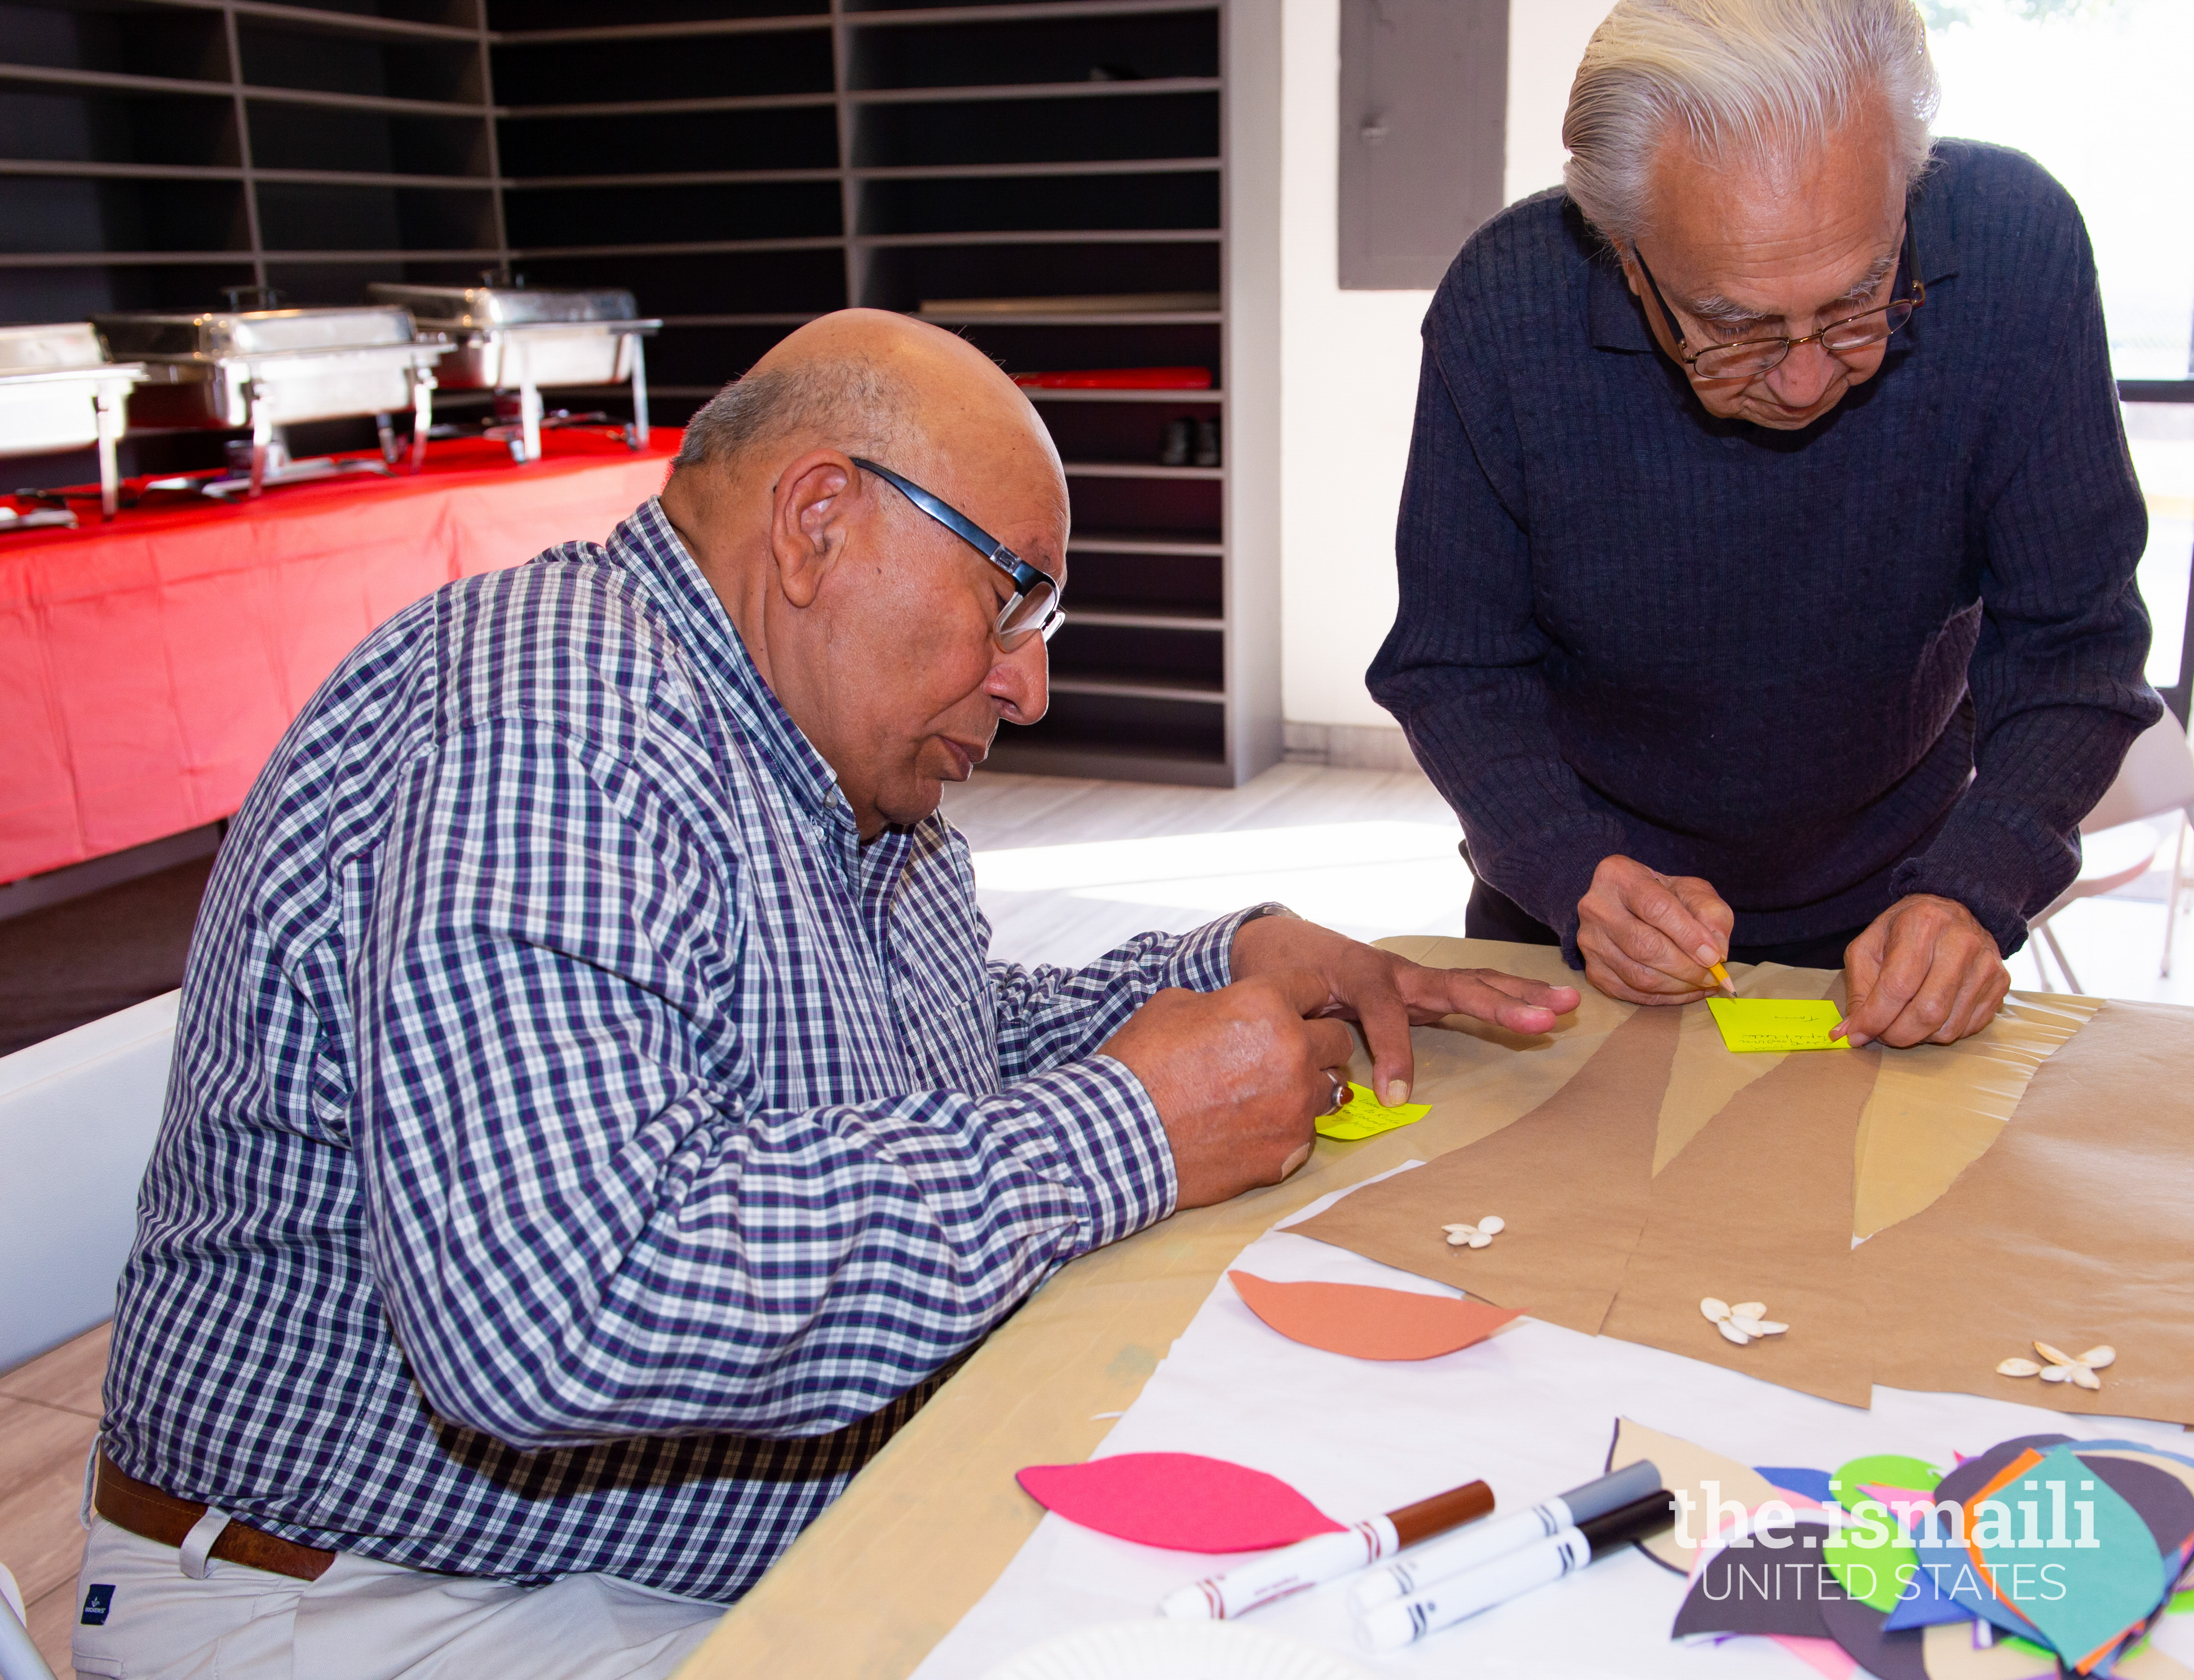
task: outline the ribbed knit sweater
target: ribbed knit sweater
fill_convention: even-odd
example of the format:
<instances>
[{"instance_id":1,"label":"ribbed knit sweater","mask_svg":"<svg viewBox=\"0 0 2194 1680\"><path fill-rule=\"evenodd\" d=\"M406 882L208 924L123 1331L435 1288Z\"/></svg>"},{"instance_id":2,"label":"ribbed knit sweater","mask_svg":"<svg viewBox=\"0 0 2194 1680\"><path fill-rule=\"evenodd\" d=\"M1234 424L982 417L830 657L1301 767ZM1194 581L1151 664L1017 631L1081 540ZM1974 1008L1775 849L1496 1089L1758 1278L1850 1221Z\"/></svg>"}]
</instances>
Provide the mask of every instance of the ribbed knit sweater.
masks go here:
<instances>
[{"instance_id":1,"label":"ribbed knit sweater","mask_svg":"<svg viewBox=\"0 0 2194 1680\"><path fill-rule=\"evenodd\" d=\"M1736 912L1735 944L1777 944L1860 926L1904 894L1933 892L1965 903L2007 953L2078 869L2077 827L2161 703L2142 677L2150 626L2133 581L2147 526L2116 407L2093 255L2079 212L2062 187L2022 153L1945 140L1910 203L1927 302L1892 341L1881 372L1808 428L1789 433L1709 416L1655 342L1613 257L1559 191L1519 201L1484 225L1464 246L1433 301L1398 542L1399 613L1368 680L1462 820L1473 869L1561 936L1573 966L1578 903L1602 857L1617 853L1711 882Z\"/></svg>"}]
</instances>

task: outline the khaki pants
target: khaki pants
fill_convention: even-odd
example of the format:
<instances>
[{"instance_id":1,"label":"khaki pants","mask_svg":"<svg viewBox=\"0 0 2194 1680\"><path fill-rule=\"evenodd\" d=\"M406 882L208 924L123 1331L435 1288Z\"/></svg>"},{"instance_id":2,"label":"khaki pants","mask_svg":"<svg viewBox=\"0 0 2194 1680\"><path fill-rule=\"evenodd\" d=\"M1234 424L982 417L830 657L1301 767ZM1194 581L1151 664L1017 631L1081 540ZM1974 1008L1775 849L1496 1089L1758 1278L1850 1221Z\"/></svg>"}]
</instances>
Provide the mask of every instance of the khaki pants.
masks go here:
<instances>
[{"instance_id":1,"label":"khaki pants","mask_svg":"<svg viewBox=\"0 0 2194 1680\"><path fill-rule=\"evenodd\" d=\"M183 1574L180 1551L95 1518L78 1584L79 1616L92 1589L107 1587L104 1623L73 1628L72 1654L77 1676L113 1680L485 1680L506 1675L532 1680L650 1680L668 1676L704 1640L723 1609L600 1574L577 1574L531 1590L480 1578L438 1575L342 1553L317 1581L307 1582L224 1562L209 1560L199 1580Z\"/></svg>"}]
</instances>

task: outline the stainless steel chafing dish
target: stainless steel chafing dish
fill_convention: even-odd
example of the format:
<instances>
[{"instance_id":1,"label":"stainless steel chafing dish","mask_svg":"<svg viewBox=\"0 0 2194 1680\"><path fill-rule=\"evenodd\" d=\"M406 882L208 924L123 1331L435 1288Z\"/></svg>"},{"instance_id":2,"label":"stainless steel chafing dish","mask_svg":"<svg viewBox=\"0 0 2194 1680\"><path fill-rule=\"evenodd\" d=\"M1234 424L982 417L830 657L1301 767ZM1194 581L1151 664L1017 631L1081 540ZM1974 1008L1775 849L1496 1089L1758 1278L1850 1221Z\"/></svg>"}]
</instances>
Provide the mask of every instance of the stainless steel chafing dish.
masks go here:
<instances>
[{"instance_id":1,"label":"stainless steel chafing dish","mask_svg":"<svg viewBox=\"0 0 2194 1680\"><path fill-rule=\"evenodd\" d=\"M141 364L109 362L91 324L81 322L0 328L0 457L49 453L98 446L103 517L112 519L117 509L119 488L115 446L126 429L123 398L146 374Z\"/></svg>"},{"instance_id":2,"label":"stainless steel chafing dish","mask_svg":"<svg viewBox=\"0 0 2194 1680\"><path fill-rule=\"evenodd\" d=\"M279 308L190 313L131 312L96 315L93 320L110 351L144 363L145 381L128 399L130 421L142 426L251 430L250 495L257 495L268 477L268 457L279 426L361 415L380 417L408 405L416 416L411 462L416 471L423 460L431 418L435 365L448 346L417 332L411 313L400 307L375 306L337 308Z\"/></svg>"},{"instance_id":3,"label":"stainless steel chafing dish","mask_svg":"<svg viewBox=\"0 0 2194 1680\"><path fill-rule=\"evenodd\" d=\"M376 301L407 307L422 327L448 336L454 347L438 374L444 388L516 391L520 395L519 430L513 449L521 461L539 458L543 388L630 384L635 418L631 435L635 448L645 447L649 436L645 367L640 335L660 329L661 320L638 318L632 293L620 290L562 290L494 284L456 287L374 283L368 292Z\"/></svg>"}]
</instances>

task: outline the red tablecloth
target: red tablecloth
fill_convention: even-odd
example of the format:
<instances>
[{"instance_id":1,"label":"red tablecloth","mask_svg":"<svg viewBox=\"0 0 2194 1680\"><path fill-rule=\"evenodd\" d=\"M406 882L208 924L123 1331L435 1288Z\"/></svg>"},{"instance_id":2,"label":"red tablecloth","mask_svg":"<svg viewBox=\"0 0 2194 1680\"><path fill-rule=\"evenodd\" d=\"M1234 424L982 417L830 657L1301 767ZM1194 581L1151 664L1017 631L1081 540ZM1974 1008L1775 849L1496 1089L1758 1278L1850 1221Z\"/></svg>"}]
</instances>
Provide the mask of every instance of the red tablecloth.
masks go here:
<instances>
[{"instance_id":1,"label":"red tablecloth","mask_svg":"<svg viewBox=\"0 0 2194 1680\"><path fill-rule=\"evenodd\" d=\"M472 439L435 444L420 476L357 477L273 490L258 502L224 506L158 492L106 525L92 513L81 528L0 534L0 881L11 880L187 830L234 812L280 734L335 666L372 628L439 586L463 576L512 566L562 541L599 539L661 485L681 433L658 429L649 450L635 455L606 435L549 432L543 460L520 467L501 445Z\"/></svg>"}]
</instances>

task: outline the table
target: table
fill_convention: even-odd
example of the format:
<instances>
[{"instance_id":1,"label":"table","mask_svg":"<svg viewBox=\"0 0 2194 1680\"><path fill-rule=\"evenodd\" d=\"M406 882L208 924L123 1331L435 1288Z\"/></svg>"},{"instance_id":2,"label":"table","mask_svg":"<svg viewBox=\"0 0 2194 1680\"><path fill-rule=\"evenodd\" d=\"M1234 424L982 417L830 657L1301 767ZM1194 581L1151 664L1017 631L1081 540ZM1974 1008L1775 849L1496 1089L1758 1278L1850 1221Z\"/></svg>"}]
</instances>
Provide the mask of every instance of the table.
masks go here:
<instances>
[{"instance_id":1,"label":"table","mask_svg":"<svg viewBox=\"0 0 2194 1680\"><path fill-rule=\"evenodd\" d=\"M447 581L517 565L559 542L599 539L660 486L681 433L661 429L639 454L609 435L551 432L545 460L520 467L500 443L468 439L435 443L422 474L359 475L274 489L257 502L218 504L178 492L152 492L112 522L0 535L0 881L12 880L182 832L234 813L279 736L337 662L376 626Z\"/></svg>"},{"instance_id":2,"label":"table","mask_svg":"<svg viewBox=\"0 0 2194 1680\"><path fill-rule=\"evenodd\" d=\"M682 1680L783 1672L817 1677L909 1675L991 1585L1035 1530L1040 1513L1012 1481L1019 1466L1087 1459L1203 1305L1226 1266L1267 1227L1332 1191L1478 1140L1535 1107L1575 1073L1632 1010L1586 989L1573 1024L1548 1040L1524 1041L1475 1023L1458 1030L1418 1029L1418 1099L1433 1109L1419 1125L1354 1144L1320 1142L1311 1162L1287 1184L1175 1218L1065 1267L990 1339L801 1537L681 1671ZM1989 1146L2038 1065L2101 1006L2093 1001L2020 994L1987 1031L1956 1046L1922 1046L1891 1056L1862 1121L1862 1152L1882 1170L1862 1173L1861 1197L1890 1213L1942 1186ZM1703 1009L1691 1012L1667 1100L1714 1107L1760 1069L1751 1059L1701 1053L1714 1029ZM1485 966L1566 983L1557 951L1483 941L1410 938L1380 942L1415 960L1444 966ZM1809 975L1817 995L1835 978L1825 972L1780 971Z\"/></svg>"}]
</instances>

